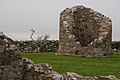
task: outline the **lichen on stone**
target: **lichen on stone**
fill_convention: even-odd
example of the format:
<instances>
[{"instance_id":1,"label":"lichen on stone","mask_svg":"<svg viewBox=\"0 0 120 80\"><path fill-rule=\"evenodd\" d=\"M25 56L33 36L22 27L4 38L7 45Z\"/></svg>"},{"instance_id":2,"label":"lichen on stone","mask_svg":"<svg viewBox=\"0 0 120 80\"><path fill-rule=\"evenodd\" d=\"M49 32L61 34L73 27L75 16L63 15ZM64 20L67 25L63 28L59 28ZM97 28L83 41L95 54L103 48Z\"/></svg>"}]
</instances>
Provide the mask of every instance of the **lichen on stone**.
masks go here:
<instances>
[{"instance_id":1,"label":"lichen on stone","mask_svg":"<svg viewBox=\"0 0 120 80\"><path fill-rule=\"evenodd\" d=\"M89 57L87 56L94 57L110 57L112 53L111 45L112 35L112 24L111 19L105 16L98 12L93 10L93 9L85 7L86 6L79 5L81 6L75 6L71 8L67 8L61 12L60 17L60 27L59 40L59 45L58 54L61 55L67 55L82 56ZM75 48L73 47L77 47L76 50L71 48ZM80 44L75 44L78 43ZM70 45L67 45L68 44ZM74 51L71 51L72 50ZM84 53L86 54L83 54Z\"/></svg>"}]
</instances>

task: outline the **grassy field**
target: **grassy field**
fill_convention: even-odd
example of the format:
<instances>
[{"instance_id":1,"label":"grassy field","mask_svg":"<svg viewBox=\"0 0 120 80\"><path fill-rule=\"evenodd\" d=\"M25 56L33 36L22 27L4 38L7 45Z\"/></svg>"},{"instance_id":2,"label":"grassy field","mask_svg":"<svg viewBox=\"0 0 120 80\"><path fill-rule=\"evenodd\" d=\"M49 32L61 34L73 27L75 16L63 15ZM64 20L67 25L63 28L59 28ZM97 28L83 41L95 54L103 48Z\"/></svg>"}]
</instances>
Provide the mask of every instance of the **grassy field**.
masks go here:
<instances>
[{"instance_id":1,"label":"grassy field","mask_svg":"<svg viewBox=\"0 0 120 80\"><path fill-rule=\"evenodd\" d=\"M82 57L66 56L59 56L55 55L55 53L50 52L48 53L24 53L23 52L22 57L25 57L32 60L35 63L48 63L52 65L53 66L53 70L54 70L60 73L70 72L74 72L80 74L80 75L91 76L101 76L101 75L105 76L110 75L114 75L118 78L120 78L120 53L114 53L114 55L110 58L88 58Z\"/></svg>"}]
</instances>

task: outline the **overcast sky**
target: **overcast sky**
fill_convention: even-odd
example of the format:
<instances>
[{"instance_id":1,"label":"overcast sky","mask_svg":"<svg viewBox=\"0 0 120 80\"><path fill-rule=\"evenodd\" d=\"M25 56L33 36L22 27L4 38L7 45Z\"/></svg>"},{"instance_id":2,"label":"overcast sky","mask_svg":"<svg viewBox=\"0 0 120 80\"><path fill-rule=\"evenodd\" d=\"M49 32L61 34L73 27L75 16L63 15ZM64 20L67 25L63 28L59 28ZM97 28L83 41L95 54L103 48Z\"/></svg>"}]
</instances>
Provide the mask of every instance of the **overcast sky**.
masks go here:
<instances>
[{"instance_id":1,"label":"overcast sky","mask_svg":"<svg viewBox=\"0 0 120 80\"><path fill-rule=\"evenodd\" d=\"M83 5L87 7L91 8L111 18L113 23L113 40L120 40L120 0L0 0L0 31L5 32L3 33L7 35L10 37L15 40L27 40L31 39L29 37L31 33L30 29L34 29L36 31L34 36L35 40L37 36L48 33L51 37L51 39L58 39L59 37L59 15L61 11L68 7L72 7L78 5Z\"/></svg>"}]
</instances>

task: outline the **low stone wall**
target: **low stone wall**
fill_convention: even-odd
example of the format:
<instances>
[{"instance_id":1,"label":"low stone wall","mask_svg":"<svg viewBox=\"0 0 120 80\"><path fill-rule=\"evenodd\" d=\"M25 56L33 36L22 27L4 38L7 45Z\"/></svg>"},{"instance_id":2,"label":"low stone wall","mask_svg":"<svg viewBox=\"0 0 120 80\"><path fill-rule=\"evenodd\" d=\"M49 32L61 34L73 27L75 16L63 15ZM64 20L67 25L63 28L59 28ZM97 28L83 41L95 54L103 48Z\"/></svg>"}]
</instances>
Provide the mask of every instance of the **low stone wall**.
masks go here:
<instances>
[{"instance_id":1,"label":"low stone wall","mask_svg":"<svg viewBox=\"0 0 120 80\"><path fill-rule=\"evenodd\" d=\"M56 52L58 48L58 44L59 44L58 40L44 40L46 41L42 40L40 41L15 41L15 43L18 48L21 52Z\"/></svg>"},{"instance_id":2,"label":"low stone wall","mask_svg":"<svg viewBox=\"0 0 120 80\"><path fill-rule=\"evenodd\" d=\"M120 41L113 41L112 44L112 48L114 52L120 52Z\"/></svg>"},{"instance_id":3,"label":"low stone wall","mask_svg":"<svg viewBox=\"0 0 120 80\"><path fill-rule=\"evenodd\" d=\"M59 44L59 40L48 40L39 42L35 41L37 42L33 41L15 41L15 43L18 48L21 52L57 52ZM113 41L112 44L112 51L119 52L120 50L120 41Z\"/></svg>"}]
</instances>

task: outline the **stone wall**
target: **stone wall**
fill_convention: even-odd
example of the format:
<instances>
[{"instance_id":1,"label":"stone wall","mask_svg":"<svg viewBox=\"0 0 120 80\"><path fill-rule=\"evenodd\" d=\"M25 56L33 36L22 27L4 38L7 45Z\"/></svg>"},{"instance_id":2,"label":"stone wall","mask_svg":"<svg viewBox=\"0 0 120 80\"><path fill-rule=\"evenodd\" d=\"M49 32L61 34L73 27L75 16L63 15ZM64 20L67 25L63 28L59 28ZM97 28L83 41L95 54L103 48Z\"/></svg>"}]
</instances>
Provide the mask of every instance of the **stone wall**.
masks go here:
<instances>
[{"instance_id":1,"label":"stone wall","mask_svg":"<svg viewBox=\"0 0 120 80\"><path fill-rule=\"evenodd\" d=\"M46 41L42 40L40 41L15 41L16 46L18 47L21 52L56 52L58 48L59 43L58 40L44 40Z\"/></svg>"},{"instance_id":2,"label":"stone wall","mask_svg":"<svg viewBox=\"0 0 120 80\"><path fill-rule=\"evenodd\" d=\"M21 57L20 52L16 45L15 46L15 42L11 39L3 34L0 33L0 80L119 80L114 76L106 76L96 77L92 77L82 76L72 72L68 72L64 74L63 75L56 72L52 70L52 66L48 64L34 64L31 60L27 59Z\"/></svg>"},{"instance_id":3,"label":"stone wall","mask_svg":"<svg viewBox=\"0 0 120 80\"><path fill-rule=\"evenodd\" d=\"M21 52L57 52L59 45L59 40L45 40L47 41L42 41L41 40L42 44L34 41L15 41L15 44ZM112 44L112 51L119 52L120 52L120 41L113 41Z\"/></svg>"},{"instance_id":4,"label":"stone wall","mask_svg":"<svg viewBox=\"0 0 120 80\"><path fill-rule=\"evenodd\" d=\"M84 7L85 6L74 6L76 7L68 8L67 8L61 12L60 17L60 26L59 45L58 54L61 55L72 55L77 56L94 57L102 57L111 56L112 52L111 46L112 32L112 24L111 19L92 9Z\"/></svg>"},{"instance_id":5,"label":"stone wall","mask_svg":"<svg viewBox=\"0 0 120 80\"><path fill-rule=\"evenodd\" d=\"M120 52L120 41L113 41L112 44L112 48L114 52Z\"/></svg>"}]
</instances>

